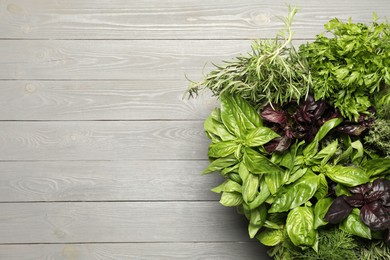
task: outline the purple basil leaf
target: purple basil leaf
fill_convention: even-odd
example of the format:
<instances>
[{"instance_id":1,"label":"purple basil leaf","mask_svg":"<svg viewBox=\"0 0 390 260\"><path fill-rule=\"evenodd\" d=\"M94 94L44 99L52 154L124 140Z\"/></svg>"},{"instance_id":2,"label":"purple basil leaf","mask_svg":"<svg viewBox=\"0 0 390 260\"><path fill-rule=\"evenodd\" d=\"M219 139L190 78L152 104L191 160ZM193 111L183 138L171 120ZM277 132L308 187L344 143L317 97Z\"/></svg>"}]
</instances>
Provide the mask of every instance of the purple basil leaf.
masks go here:
<instances>
[{"instance_id":1,"label":"purple basil leaf","mask_svg":"<svg viewBox=\"0 0 390 260\"><path fill-rule=\"evenodd\" d=\"M390 217L385 208L380 201L375 201L365 205L361 208L360 217L363 223L365 223L372 230L383 230L389 228L390 221Z\"/></svg>"},{"instance_id":2,"label":"purple basil leaf","mask_svg":"<svg viewBox=\"0 0 390 260\"><path fill-rule=\"evenodd\" d=\"M361 185L351 188L350 187L350 192L354 194L362 194L364 197L366 193L370 191L371 187L369 183L366 184Z\"/></svg>"},{"instance_id":3,"label":"purple basil leaf","mask_svg":"<svg viewBox=\"0 0 390 260\"><path fill-rule=\"evenodd\" d=\"M336 128L336 131L347 134L353 136L358 136L362 134L362 133L368 128L362 125L358 125L354 124L348 125L349 124L341 126L340 126Z\"/></svg>"},{"instance_id":4,"label":"purple basil leaf","mask_svg":"<svg viewBox=\"0 0 390 260\"><path fill-rule=\"evenodd\" d=\"M348 196L344 197L344 199L347 203L353 207L359 207L359 208L363 206L365 202L364 200L364 196L361 194L353 194L352 196Z\"/></svg>"},{"instance_id":5,"label":"purple basil leaf","mask_svg":"<svg viewBox=\"0 0 390 260\"><path fill-rule=\"evenodd\" d=\"M315 110L314 111L313 116L316 120L320 119L320 118L324 113L327 108L328 108L328 104L324 101L318 101L317 104L317 106Z\"/></svg>"},{"instance_id":6,"label":"purple basil leaf","mask_svg":"<svg viewBox=\"0 0 390 260\"><path fill-rule=\"evenodd\" d=\"M278 124L283 125L287 122L287 117L286 112L282 111L275 110L270 106L272 105L267 105L261 113L261 117L265 120L270 122Z\"/></svg>"},{"instance_id":7,"label":"purple basil leaf","mask_svg":"<svg viewBox=\"0 0 390 260\"><path fill-rule=\"evenodd\" d=\"M337 224L341 222L352 212L353 208L345 201L344 196L340 196L342 197L337 197L333 202L329 208L324 218L324 220L332 224Z\"/></svg>"},{"instance_id":8,"label":"purple basil leaf","mask_svg":"<svg viewBox=\"0 0 390 260\"><path fill-rule=\"evenodd\" d=\"M284 137L277 138L270 142L263 146L268 153L277 152L283 152L287 150L291 144L292 139L287 137L288 136L282 136Z\"/></svg>"},{"instance_id":9,"label":"purple basil leaf","mask_svg":"<svg viewBox=\"0 0 390 260\"><path fill-rule=\"evenodd\" d=\"M371 189L366 196L366 198L369 202L381 199L383 205L386 206L390 206L390 181L386 179L380 178L375 180L374 180L371 186Z\"/></svg>"}]
</instances>

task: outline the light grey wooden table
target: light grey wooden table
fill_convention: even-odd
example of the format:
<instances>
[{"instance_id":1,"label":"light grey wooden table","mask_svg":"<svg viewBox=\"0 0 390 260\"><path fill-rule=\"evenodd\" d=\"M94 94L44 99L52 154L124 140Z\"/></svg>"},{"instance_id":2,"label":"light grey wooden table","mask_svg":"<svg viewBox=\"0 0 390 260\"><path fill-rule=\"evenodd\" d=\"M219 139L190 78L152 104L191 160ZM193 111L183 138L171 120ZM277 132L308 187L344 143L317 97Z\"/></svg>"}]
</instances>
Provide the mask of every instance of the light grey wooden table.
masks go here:
<instances>
[{"instance_id":1,"label":"light grey wooden table","mask_svg":"<svg viewBox=\"0 0 390 260\"><path fill-rule=\"evenodd\" d=\"M0 259L266 259L266 248L247 238L246 220L233 210L219 205L217 196L208 191L222 180L216 176L199 177L200 172L207 164L206 156L208 141L203 133L202 122L215 105L215 100L207 96L188 101L181 99L187 84L184 74L194 80L200 80L205 62L218 62L249 50L251 39L273 37L282 24L276 17L287 14L286 1L266 0L159 0L137 1L113 0L0 0ZM344 20L351 16L357 21L369 21L374 10L381 16L390 17L390 2L386 0L348 0L310 1L298 0L290 3L301 7L294 24L297 42L313 39L315 34L322 32L322 24L336 16Z\"/></svg>"}]
</instances>

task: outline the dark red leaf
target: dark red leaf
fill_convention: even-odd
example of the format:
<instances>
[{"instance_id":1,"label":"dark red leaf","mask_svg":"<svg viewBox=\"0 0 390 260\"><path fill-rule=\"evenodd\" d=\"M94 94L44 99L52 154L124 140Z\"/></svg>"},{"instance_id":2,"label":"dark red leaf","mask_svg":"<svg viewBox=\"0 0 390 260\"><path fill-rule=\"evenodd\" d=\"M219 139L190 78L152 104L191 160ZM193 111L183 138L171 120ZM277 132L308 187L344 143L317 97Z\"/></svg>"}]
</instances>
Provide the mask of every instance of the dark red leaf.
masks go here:
<instances>
[{"instance_id":1,"label":"dark red leaf","mask_svg":"<svg viewBox=\"0 0 390 260\"><path fill-rule=\"evenodd\" d=\"M343 125L336 128L336 131L347 134L353 136L358 136L362 134L367 128L367 127L363 125L351 124L345 124L347 125Z\"/></svg>"},{"instance_id":2,"label":"dark red leaf","mask_svg":"<svg viewBox=\"0 0 390 260\"><path fill-rule=\"evenodd\" d=\"M348 196L344 197L345 201L350 205L353 207L359 207L359 208L363 206L365 202L364 197L362 194L353 194L352 196Z\"/></svg>"},{"instance_id":3,"label":"dark red leaf","mask_svg":"<svg viewBox=\"0 0 390 260\"><path fill-rule=\"evenodd\" d=\"M324 220L332 224L337 224L341 222L352 212L353 208L352 206L351 206L345 201L344 196L340 196L342 197L337 197L333 202L329 208L324 218Z\"/></svg>"},{"instance_id":4,"label":"dark red leaf","mask_svg":"<svg viewBox=\"0 0 390 260\"><path fill-rule=\"evenodd\" d=\"M376 201L366 204L361 208L360 217L363 223L364 223L373 230L384 230L388 228L389 228L390 221L390 217L385 208L380 201Z\"/></svg>"},{"instance_id":5,"label":"dark red leaf","mask_svg":"<svg viewBox=\"0 0 390 260\"><path fill-rule=\"evenodd\" d=\"M287 150L291 144L292 139L287 137L288 136L282 136L284 137L277 138L270 142L263 146L268 153L277 152L282 152Z\"/></svg>"},{"instance_id":6,"label":"dark red leaf","mask_svg":"<svg viewBox=\"0 0 390 260\"><path fill-rule=\"evenodd\" d=\"M366 193L369 192L371 187L369 183L366 184L361 185L351 188L350 187L350 192L354 194L362 194L364 197Z\"/></svg>"},{"instance_id":7,"label":"dark red leaf","mask_svg":"<svg viewBox=\"0 0 390 260\"><path fill-rule=\"evenodd\" d=\"M383 205L386 206L390 206L390 181L386 179L381 178L379 179L374 180L371 186L371 190L367 193L366 198L367 201L371 202L377 200L381 200Z\"/></svg>"},{"instance_id":8,"label":"dark red leaf","mask_svg":"<svg viewBox=\"0 0 390 260\"><path fill-rule=\"evenodd\" d=\"M265 120L270 122L278 124L283 125L287 122L287 115L285 111L281 111L275 110L270 106L272 105L267 105L263 110L261 113L261 117Z\"/></svg>"}]
</instances>

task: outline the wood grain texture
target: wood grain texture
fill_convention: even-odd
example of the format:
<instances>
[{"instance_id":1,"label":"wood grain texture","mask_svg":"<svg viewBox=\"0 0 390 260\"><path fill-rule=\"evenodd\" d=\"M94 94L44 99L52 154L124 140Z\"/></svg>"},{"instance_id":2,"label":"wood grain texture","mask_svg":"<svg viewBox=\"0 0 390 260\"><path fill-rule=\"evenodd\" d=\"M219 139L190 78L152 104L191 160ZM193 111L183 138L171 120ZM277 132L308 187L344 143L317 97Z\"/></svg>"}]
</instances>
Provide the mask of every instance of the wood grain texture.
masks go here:
<instances>
[{"instance_id":1,"label":"wood grain texture","mask_svg":"<svg viewBox=\"0 0 390 260\"><path fill-rule=\"evenodd\" d=\"M33 1L21 0L2 0L0 4L0 16L3 20L0 24L0 38L47 39L206 39L223 39L269 37L274 37L276 31L282 27L282 23L277 17L287 15L286 1L280 0L233 0L229 1L221 0L212 1L202 0L190 0L186 1L176 0L161 1L157 0L139 1L113 0L109 2L94 0L55 0L37 0ZM347 19L352 16L356 21L369 21L374 11L381 15L390 15L390 3L385 0L377 0L373 1L357 0L353 1L343 0L313 1L293 0L288 2L301 8L295 19L294 28L297 32L296 36L300 38L311 38L316 34L323 31L323 24L333 17Z\"/></svg>"},{"instance_id":2,"label":"wood grain texture","mask_svg":"<svg viewBox=\"0 0 390 260\"><path fill-rule=\"evenodd\" d=\"M243 259L248 260L271 259L266 254L266 248L261 246L258 242L242 242L206 243L199 242L195 243L145 243L97 244L65 244L43 245L0 245L0 258L10 260L30 260L34 259L47 260L83 260L87 259L91 260L114 259L157 259L161 260L180 259L186 259L207 260L211 259L220 260L232 260Z\"/></svg>"},{"instance_id":3,"label":"wood grain texture","mask_svg":"<svg viewBox=\"0 0 390 260\"><path fill-rule=\"evenodd\" d=\"M128 122L92 121L25 122L19 121L12 122L2 121L0 125L0 148L0 160L94 160L112 160L116 161L133 160L151 160L160 159L164 160L207 159L207 149L209 142L204 133L202 121L132 121Z\"/></svg>"},{"instance_id":4,"label":"wood grain texture","mask_svg":"<svg viewBox=\"0 0 390 260\"><path fill-rule=\"evenodd\" d=\"M216 99L209 99L210 95L205 93L195 99L182 99L189 82L185 81L60 81L0 81L0 120L151 120L155 119L162 120L193 120L205 119L212 109L217 106Z\"/></svg>"},{"instance_id":5,"label":"wood grain texture","mask_svg":"<svg viewBox=\"0 0 390 260\"><path fill-rule=\"evenodd\" d=\"M206 69L210 67L211 62L221 62L221 60L236 56L240 53L245 53L250 47L250 42L245 40L231 41L203 41L199 40L183 41L171 41L167 40L159 41L115 41L111 40L91 41L70 41L64 40L56 41L44 40L30 41L8 40L0 40L0 64L2 68L0 72L0 79L30 79L101 80L141 80L145 81L178 80L185 81L185 75L194 80L202 78L202 71L206 63L210 65Z\"/></svg>"},{"instance_id":6,"label":"wood grain texture","mask_svg":"<svg viewBox=\"0 0 390 260\"><path fill-rule=\"evenodd\" d=\"M139 202L113 202L107 203L82 202L78 203L0 203L0 243L51 243L56 242L60 243L95 242L202 242L249 241L247 230L247 221L243 215L237 215L235 208L227 208L216 202L151 202L147 203Z\"/></svg>"},{"instance_id":7,"label":"wood grain texture","mask_svg":"<svg viewBox=\"0 0 390 260\"><path fill-rule=\"evenodd\" d=\"M42 201L154 201L173 200L177 201L188 200L219 200L219 196L209 190L222 183L223 179L219 174L202 176L199 175L207 165L209 161L133 161L129 162L101 161L86 162L82 161L60 162L62 161L50 162L44 161L40 162L0 162L0 202Z\"/></svg>"}]
</instances>

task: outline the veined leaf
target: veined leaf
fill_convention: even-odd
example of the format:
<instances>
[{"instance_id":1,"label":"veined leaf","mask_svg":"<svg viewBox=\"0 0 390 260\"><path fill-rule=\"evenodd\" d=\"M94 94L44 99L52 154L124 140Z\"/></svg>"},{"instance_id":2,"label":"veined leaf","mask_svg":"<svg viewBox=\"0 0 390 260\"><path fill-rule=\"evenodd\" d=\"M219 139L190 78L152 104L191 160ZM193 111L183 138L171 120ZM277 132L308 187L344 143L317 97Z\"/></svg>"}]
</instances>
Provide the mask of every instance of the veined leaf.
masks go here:
<instances>
[{"instance_id":1,"label":"veined leaf","mask_svg":"<svg viewBox=\"0 0 390 260\"><path fill-rule=\"evenodd\" d=\"M350 166L346 166L338 165L332 166L326 165L326 176L335 182L340 183L346 186L351 187L355 186L369 182L369 177L365 170L361 168Z\"/></svg>"},{"instance_id":2,"label":"veined leaf","mask_svg":"<svg viewBox=\"0 0 390 260\"><path fill-rule=\"evenodd\" d=\"M208 153L209 157L215 158L226 157L234 153L236 150L238 146L236 142L234 141L222 141L224 142L212 143L210 144Z\"/></svg>"},{"instance_id":3,"label":"veined leaf","mask_svg":"<svg viewBox=\"0 0 390 260\"><path fill-rule=\"evenodd\" d=\"M230 192L223 192L221 197L220 202L221 204L227 207L231 207L241 205L243 202L242 196L240 193Z\"/></svg>"},{"instance_id":4,"label":"veined leaf","mask_svg":"<svg viewBox=\"0 0 390 260\"><path fill-rule=\"evenodd\" d=\"M284 240L284 235L283 230L275 229L266 229L257 236L256 237L261 243L267 246L275 246L283 242Z\"/></svg>"},{"instance_id":5,"label":"veined leaf","mask_svg":"<svg viewBox=\"0 0 390 260\"><path fill-rule=\"evenodd\" d=\"M261 206L253 210L251 210L250 217L250 222L248 227L248 231L250 238L254 238L257 233L259 230L263 225L266 220L267 216L267 210L264 204Z\"/></svg>"},{"instance_id":6,"label":"veined leaf","mask_svg":"<svg viewBox=\"0 0 390 260\"><path fill-rule=\"evenodd\" d=\"M246 148L245 151L243 158L243 162L246 166L250 172L257 174L275 174L283 172L283 170L276 165L272 163L269 159L257 152L250 148Z\"/></svg>"},{"instance_id":7,"label":"veined leaf","mask_svg":"<svg viewBox=\"0 0 390 260\"><path fill-rule=\"evenodd\" d=\"M379 159L374 159L367 161L364 167L367 170L367 174L371 177L382 175L382 174L390 172L390 158L377 158Z\"/></svg>"},{"instance_id":8,"label":"veined leaf","mask_svg":"<svg viewBox=\"0 0 390 260\"><path fill-rule=\"evenodd\" d=\"M354 208L350 215L339 225L340 229L344 231L353 235L359 236L364 238L371 239L371 232L370 228L363 223L360 219L360 211L358 208Z\"/></svg>"},{"instance_id":9,"label":"veined leaf","mask_svg":"<svg viewBox=\"0 0 390 260\"><path fill-rule=\"evenodd\" d=\"M248 203L252 202L255 198L258 192L259 184L259 177L260 176L249 173L246 180L243 184L242 190L244 202Z\"/></svg>"},{"instance_id":10,"label":"veined leaf","mask_svg":"<svg viewBox=\"0 0 390 260\"><path fill-rule=\"evenodd\" d=\"M328 193L328 183L324 174L318 174L319 182L318 188L314 196L319 200L320 199L324 198Z\"/></svg>"},{"instance_id":11,"label":"veined leaf","mask_svg":"<svg viewBox=\"0 0 390 260\"><path fill-rule=\"evenodd\" d=\"M260 185L260 191L254 200L248 204L248 205L250 209L254 209L258 207L265 202L270 195L270 191L269 191L268 187L264 181L260 181L259 187Z\"/></svg>"},{"instance_id":12,"label":"veined leaf","mask_svg":"<svg viewBox=\"0 0 390 260\"><path fill-rule=\"evenodd\" d=\"M232 99L231 95L226 94L221 96L220 102L221 108L221 118L223 123L229 132L233 135L237 137L241 137L241 131L239 127L239 125L234 115L237 112L233 102Z\"/></svg>"},{"instance_id":13,"label":"veined leaf","mask_svg":"<svg viewBox=\"0 0 390 260\"><path fill-rule=\"evenodd\" d=\"M272 195L278 192L280 187L286 183L288 179L288 172L284 171L283 171L279 173L270 174L266 174L264 175L264 179Z\"/></svg>"},{"instance_id":14,"label":"veined leaf","mask_svg":"<svg viewBox=\"0 0 390 260\"><path fill-rule=\"evenodd\" d=\"M239 118L241 122L241 126L242 124L244 126L246 130L248 130L262 126L262 121L259 114L257 112L251 105L249 105L247 101L246 101L238 95L234 95L232 98L235 104L237 112L241 116L236 118L238 119Z\"/></svg>"},{"instance_id":15,"label":"veined leaf","mask_svg":"<svg viewBox=\"0 0 390 260\"><path fill-rule=\"evenodd\" d=\"M212 115L211 115L205 120L204 125L204 129L209 133L217 136L221 138L222 141L225 141L234 140L236 137L229 133L226 129L223 123L219 122L214 119Z\"/></svg>"},{"instance_id":16,"label":"veined leaf","mask_svg":"<svg viewBox=\"0 0 390 260\"><path fill-rule=\"evenodd\" d=\"M323 198L318 200L314 207L314 228L317 229L318 227L326 225L327 223L324 219L325 216L329 208L333 201L331 198Z\"/></svg>"},{"instance_id":17,"label":"veined leaf","mask_svg":"<svg viewBox=\"0 0 390 260\"><path fill-rule=\"evenodd\" d=\"M204 170L202 174L212 173L218 171L220 171L227 167L231 166L237 163L237 161L234 157L230 156L231 157L225 157L219 158L211 162L208 167Z\"/></svg>"},{"instance_id":18,"label":"veined leaf","mask_svg":"<svg viewBox=\"0 0 390 260\"><path fill-rule=\"evenodd\" d=\"M269 128L265 127L258 127L254 129L249 131L245 137L245 144L250 147L254 147L266 144L267 143L275 138L280 137L279 135Z\"/></svg>"},{"instance_id":19,"label":"veined leaf","mask_svg":"<svg viewBox=\"0 0 390 260\"><path fill-rule=\"evenodd\" d=\"M298 207L291 210L288 215L286 222L286 227L288 236L295 246L312 246L315 244L317 233L314 228L314 217L312 209L308 207Z\"/></svg>"},{"instance_id":20,"label":"veined leaf","mask_svg":"<svg viewBox=\"0 0 390 260\"><path fill-rule=\"evenodd\" d=\"M300 179L295 183L292 184L288 187L286 192L278 195L270 208L269 213L282 212L287 211L305 203L312 198L317 190L319 179L318 181L318 176L311 172L312 173L306 173L306 175Z\"/></svg>"}]
</instances>

